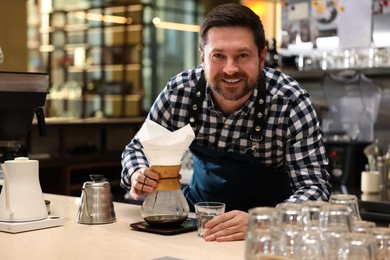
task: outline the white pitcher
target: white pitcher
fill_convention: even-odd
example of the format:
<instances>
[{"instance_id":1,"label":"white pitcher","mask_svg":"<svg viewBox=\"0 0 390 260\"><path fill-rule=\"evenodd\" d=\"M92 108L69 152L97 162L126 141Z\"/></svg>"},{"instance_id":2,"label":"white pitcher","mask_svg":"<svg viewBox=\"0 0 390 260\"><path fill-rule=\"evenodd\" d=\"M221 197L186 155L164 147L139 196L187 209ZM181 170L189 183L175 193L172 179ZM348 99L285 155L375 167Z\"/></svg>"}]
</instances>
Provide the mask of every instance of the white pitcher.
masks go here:
<instances>
[{"instance_id":1,"label":"white pitcher","mask_svg":"<svg viewBox=\"0 0 390 260\"><path fill-rule=\"evenodd\" d=\"M39 164L37 160L30 160L25 157L18 157L13 160L4 161L6 162L1 165L4 177L4 184L0 196L0 221L13 222L34 221L44 219L48 217L48 214L41 188L39 180Z\"/></svg>"}]
</instances>

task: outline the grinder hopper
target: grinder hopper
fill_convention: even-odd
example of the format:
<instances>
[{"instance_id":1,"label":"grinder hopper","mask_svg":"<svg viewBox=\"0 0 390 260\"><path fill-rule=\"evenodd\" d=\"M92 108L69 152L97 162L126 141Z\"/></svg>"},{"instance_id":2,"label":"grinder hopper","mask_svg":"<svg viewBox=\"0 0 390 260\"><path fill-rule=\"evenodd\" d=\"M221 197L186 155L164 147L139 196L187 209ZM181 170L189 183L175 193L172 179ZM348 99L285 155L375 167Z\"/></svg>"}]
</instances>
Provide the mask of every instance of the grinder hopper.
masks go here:
<instances>
[{"instance_id":1,"label":"grinder hopper","mask_svg":"<svg viewBox=\"0 0 390 260\"><path fill-rule=\"evenodd\" d=\"M362 73L357 71L348 70L335 74L326 73L322 83L324 92L329 108L328 112L322 123L322 129L327 140L336 135L347 136L349 140L360 142L372 142L374 138L374 126L377 116L381 97L380 88L376 85Z\"/></svg>"}]
</instances>

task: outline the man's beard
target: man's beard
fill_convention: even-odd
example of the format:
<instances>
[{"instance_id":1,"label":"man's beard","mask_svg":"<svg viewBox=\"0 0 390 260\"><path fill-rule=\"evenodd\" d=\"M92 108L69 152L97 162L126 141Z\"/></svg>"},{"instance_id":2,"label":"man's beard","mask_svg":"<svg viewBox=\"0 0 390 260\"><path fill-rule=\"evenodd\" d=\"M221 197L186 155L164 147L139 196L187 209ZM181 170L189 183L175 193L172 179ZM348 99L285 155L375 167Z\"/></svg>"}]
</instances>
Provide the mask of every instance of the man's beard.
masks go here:
<instances>
[{"instance_id":1,"label":"man's beard","mask_svg":"<svg viewBox=\"0 0 390 260\"><path fill-rule=\"evenodd\" d=\"M251 85L248 81L246 76L242 75L236 75L228 76L220 75L216 75L216 77L212 80L208 80L210 86L212 91L224 99L230 101L236 101L241 99L247 95L249 93L251 93L256 86L257 85L257 81L252 84ZM224 88L222 85L221 79L233 79L236 78L240 78L244 80L245 80L245 84L243 88L240 88L238 92L237 89Z\"/></svg>"}]
</instances>

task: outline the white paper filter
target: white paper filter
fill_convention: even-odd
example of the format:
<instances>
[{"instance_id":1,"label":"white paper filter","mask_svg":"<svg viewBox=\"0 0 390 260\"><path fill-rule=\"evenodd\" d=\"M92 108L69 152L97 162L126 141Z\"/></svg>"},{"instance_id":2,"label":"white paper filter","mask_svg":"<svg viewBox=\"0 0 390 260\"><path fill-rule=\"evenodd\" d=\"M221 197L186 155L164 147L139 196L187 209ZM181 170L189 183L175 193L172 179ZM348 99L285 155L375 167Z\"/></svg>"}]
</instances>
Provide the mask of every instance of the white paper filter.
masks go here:
<instances>
[{"instance_id":1,"label":"white paper filter","mask_svg":"<svg viewBox=\"0 0 390 260\"><path fill-rule=\"evenodd\" d=\"M151 120L147 119L138 133L139 138L144 150L146 156L150 165L179 165L185 153L194 139L195 135L190 124L188 124L182 128L172 132Z\"/></svg>"}]
</instances>

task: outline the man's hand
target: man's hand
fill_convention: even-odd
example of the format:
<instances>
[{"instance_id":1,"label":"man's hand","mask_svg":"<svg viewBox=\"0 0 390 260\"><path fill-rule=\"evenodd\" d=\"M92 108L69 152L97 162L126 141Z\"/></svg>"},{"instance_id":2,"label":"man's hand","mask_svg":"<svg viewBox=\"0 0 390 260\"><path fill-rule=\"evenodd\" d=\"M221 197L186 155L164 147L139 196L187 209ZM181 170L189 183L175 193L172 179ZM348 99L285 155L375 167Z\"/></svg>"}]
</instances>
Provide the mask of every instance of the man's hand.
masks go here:
<instances>
[{"instance_id":1,"label":"man's hand","mask_svg":"<svg viewBox=\"0 0 390 260\"><path fill-rule=\"evenodd\" d=\"M157 187L160 178L159 174L153 171L148 168L141 168L135 171L131 178L131 187L130 194L134 200L138 200L141 197L149 193L154 192Z\"/></svg>"},{"instance_id":2,"label":"man's hand","mask_svg":"<svg viewBox=\"0 0 390 260\"><path fill-rule=\"evenodd\" d=\"M248 213L242 211L234 210L217 216L208 222L207 222L205 226L208 230L204 235L204 239L207 241L219 241L217 242L230 241L241 240L245 239L246 234L247 230L248 217Z\"/></svg>"}]
</instances>

